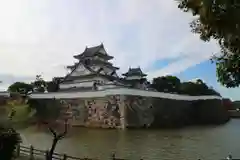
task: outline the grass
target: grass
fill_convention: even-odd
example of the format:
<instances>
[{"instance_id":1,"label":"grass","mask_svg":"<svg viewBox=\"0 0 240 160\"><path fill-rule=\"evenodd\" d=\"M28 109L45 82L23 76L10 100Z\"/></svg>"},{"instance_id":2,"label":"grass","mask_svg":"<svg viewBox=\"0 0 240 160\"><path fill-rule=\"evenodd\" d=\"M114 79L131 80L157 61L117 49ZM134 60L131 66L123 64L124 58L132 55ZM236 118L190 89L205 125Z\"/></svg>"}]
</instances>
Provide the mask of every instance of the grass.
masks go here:
<instances>
[{"instance_id":1,"label":"grass","mask_svg":"<svg viewBox=\"0 0 240 160\"><path fill-rule=\"evenodd\" d=\"M7 120L9 117L12 111L12 108L15 112L15 114L12 119L11 123L14 127L19 128L25 127L29 124L32 113L29 109L29 106L26 104L18 104L16 105L8 105L4 107L6 107L6 111L4 115L1 115L3 121L7 121Z\"/></svg>"}]
</instances>

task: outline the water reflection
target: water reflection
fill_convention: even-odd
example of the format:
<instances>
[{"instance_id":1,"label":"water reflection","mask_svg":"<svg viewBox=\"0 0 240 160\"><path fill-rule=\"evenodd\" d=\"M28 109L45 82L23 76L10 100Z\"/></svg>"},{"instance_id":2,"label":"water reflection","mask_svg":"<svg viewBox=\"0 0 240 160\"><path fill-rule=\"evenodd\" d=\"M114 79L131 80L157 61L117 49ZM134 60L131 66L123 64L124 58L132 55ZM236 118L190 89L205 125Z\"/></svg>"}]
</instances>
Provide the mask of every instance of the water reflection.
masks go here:
<instances>
[{"instance_id":1,"label":"water reflection","mask_svg":"<svg viewBox=\"0 0 240 160\"><path fill-rule=\"evenodd\" d=\"M226 125L215 127L195 127L178 130L124 130L126 131L118 130L112 130L90 129L83 128L73 129L71 136L68 137L62 140L57 147L57 151L71 155L81 157L109 158L114 151L118 157L132 159L138 159L142 158L147 159L191 159L195 160L199 158L204 159L220 159L225 157L231 153L234 157L240 157L239 149L240 150L239 140L240 130L240 120L233 120ZM51 135L43 132L36 132L32 127L21 131L22 136L25 144L31 144L38 148L45 149L49 148L51 144Z\"/></svg>"}]
</instances>

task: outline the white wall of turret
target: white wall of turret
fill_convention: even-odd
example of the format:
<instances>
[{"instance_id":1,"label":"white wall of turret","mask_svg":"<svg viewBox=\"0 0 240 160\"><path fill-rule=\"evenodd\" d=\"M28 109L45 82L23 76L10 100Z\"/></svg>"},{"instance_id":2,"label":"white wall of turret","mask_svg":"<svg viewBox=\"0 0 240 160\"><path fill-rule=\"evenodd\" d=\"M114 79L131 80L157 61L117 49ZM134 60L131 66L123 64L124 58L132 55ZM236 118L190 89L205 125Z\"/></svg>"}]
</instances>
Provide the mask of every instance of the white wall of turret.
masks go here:
<instances>
[{"instance_id":1,"label":"white wall of turret","mask_svg":"<svg viewBox=\"0 0 240 160\"><path fill-rule=\"evenodd\" d=\"M75 88L86 87L92 87L94 82L92 81L88 81L86 82L78 83L64 84L60 84L60 89L65 89L74 88L77 87Z\"/></svg>"},{"instance_id":2,"label":"white wall of turret","mask_svg":"<svg viewBox=\"0 0 240 160\"><path fill-rule=\"evenodd\" d=\"M110 75L114 70L115 69L105 66L103 66L104 72L106 75Z\"/></svg>"},{"instance_id":3,"label":"white wall of turret","mask_svg":"<svg viewBox=\"0 0 240 160\"><path fill-rule=\"evenodd\" d=\"M73 81L72 83L80 83L88 81L94 81L102 83L105 83L109 81L109 80L106 79L101 77L92 77L94 78L82 79L78 79Z\"/></svg>"},{"instance_id":4,"label":"white wall of turret","mask_svg":"<svg viewBox=\"0 0 240 160\"><path fill-rule=\"evenodd\" d=\"M90 74L92 73L83 66L84 65L79 65L76 69L71 75L72 76L80 76L83 75Z\"/></svg>"},{"instance_id":5,"label":"white wall of turret","mask_svg":"<svg viewBox=\"0 0 240 160\"><path fill-rule=\"evenodd\" d=\"M87 79L82 79L74 80L74 81L70 83L66 83L60 84L60 89L66 89L76 87L93 87L93 85L95 82L99 84L105 84L109 82L110 81L106 79L101 77L95 77Z\"/></svg>"},{"instance_id":6,"label":"white wall of turret","mask_svg":"<svg viewBox=\"0 0 240 160\"><path fill-rule=\"evenodd\" d=\"M130 76L125 78L127 79L125 80L138 80L142 78L141 76Z\"/></svg>"}]
</instances>

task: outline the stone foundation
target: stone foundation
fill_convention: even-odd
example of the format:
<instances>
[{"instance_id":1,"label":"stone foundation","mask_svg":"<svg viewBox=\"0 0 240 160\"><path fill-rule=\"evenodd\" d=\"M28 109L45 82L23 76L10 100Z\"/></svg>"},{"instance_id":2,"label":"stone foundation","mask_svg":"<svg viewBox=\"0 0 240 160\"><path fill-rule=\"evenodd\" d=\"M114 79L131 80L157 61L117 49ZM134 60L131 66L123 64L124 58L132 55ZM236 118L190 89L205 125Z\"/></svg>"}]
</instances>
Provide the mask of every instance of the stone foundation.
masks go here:
<instances>
[{"instance_id":1,"label":"stone foundation","mask_svg":"<svg viewBox=\"0 0 240 160\"><path fill-rule=\"evenodd\" d=\"M107 128L124 128L125 126L124 122L121 117L124 117L124 112L119 108L124 108L123 100L122 102L121 100L121 96L108 96L106 97L99 98L75 99L61 99L61 105L62 109L67 104L69 108L68 112L71 114L69 118L68 116L68 121L70 122L72 126L79 126ZM61 115L58 120L62 120L64 119Z\"/></svg>"},{"instance_id":2,"label":"stone foundation","mask_svg":"<svg viewBox=\"0 0 240 160\"><path fill-rule=\"evenodd\" d=\"M178 127L195 124L216 124L225 123L229 118L228 112L224 106L220 97L208 96L188 96L169 94L156 92L133 90L127 90L124 94L102 95L98 92L88 93L79 93L81 97L74 94L70 97L69 95L59 94L57 98L53 100L52 96L45 97L41 95L34 100L41 101L45 98L49 101L56 101L60 102L61 113L58 117L58 121L62 121L66 118L72 126L80 126L104 128L131 128L154 127L158 128L161 127ZM90 95L95 95L95 97L90 97ZM141 94L143 93L148 93L145 95ZM132 96L130 91L132 91Z\"/></svg>"}]
</instances>

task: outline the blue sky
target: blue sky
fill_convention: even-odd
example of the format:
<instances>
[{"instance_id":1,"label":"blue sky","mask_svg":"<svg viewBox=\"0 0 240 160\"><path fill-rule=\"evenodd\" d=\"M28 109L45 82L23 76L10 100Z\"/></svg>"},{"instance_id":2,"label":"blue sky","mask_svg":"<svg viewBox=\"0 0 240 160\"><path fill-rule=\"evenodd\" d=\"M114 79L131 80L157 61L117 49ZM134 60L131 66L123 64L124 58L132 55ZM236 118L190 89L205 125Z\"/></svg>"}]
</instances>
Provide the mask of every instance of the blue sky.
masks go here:
<instances>
[{"instance_id":1,"label":"blue sky","mask_svg":"<svg viewBox=\"0 0 240 160\"><path fill-rule=\"evenodd\" d=\"M217 84L215 74L215 66L210 64L208 60L213 54L218 52L219 48L214 41L207 43L202 42L197 35L192 34L189 24L193 19L191 13L184 13L177 8L177 4L175 0L153 0L149 1L145 0L120 0L116 1L110 0L20 0L8 0L6 1L0 1L0 19L1 23L0 28L0 79L4 82L0 85L0 89L6 89L8 85L16 81L30 81L38 74L42 74L45 79L50 79L54 76L63 76L67 73L64 66L74 63L73 55L83 51L86 46L92 46L97 45L103 42L108 53L116 58L112 62L121 68L119 73L125 72L130 67L136 67L141 66L144 71L148 73L148 79L158 76L162 76L170 74L176 75L185 80L201 78L221 92L224 96L228 96L238 100L238 89L225 89Z\"/></svg>"},{"instance_id":2,"label":"blue sky","mask_svg":"<svg viewBox=\"0 0 240 160\"><path fill-rule=\"evenodd\" d=\"M192 80L199 78L201 79L210 86L211 86L219 92L220 92L222 96L224 96L233 100L238 100L240 99L239 92L240 94L240 89L238 88L227 88L223 87L220 83L217 82L216 69L216 65L209 60L207 60L205 61L188 68L185 70L179 73L171 74L180 78L182 82L183 81L187 81ZM176 59L160 60L156 61L153 66L156 68L160 69L165 67L173 63L175 63L173 62L179 59L177 57Z\"/></svg>"},{"instance_id":3,"label":"blue sky","mask_svg":"<svg viewBox=\"0 0 240 160\"><path fill-rule=\"evenodd\" d=\"M183 80L187 80L196 78L197 77L201 78L202 79L210 86L211 86L221 93L221 95L232 99L233 100L238 100L240 99L239 92L240 94L240 89L238 88L233 88L229 89L222 86L217 81L216 72L216 68L215 64L212 64L211 61L206 61L188 69L181 73L175 75L178 77Z\"/></svg>"}]
</instances>

